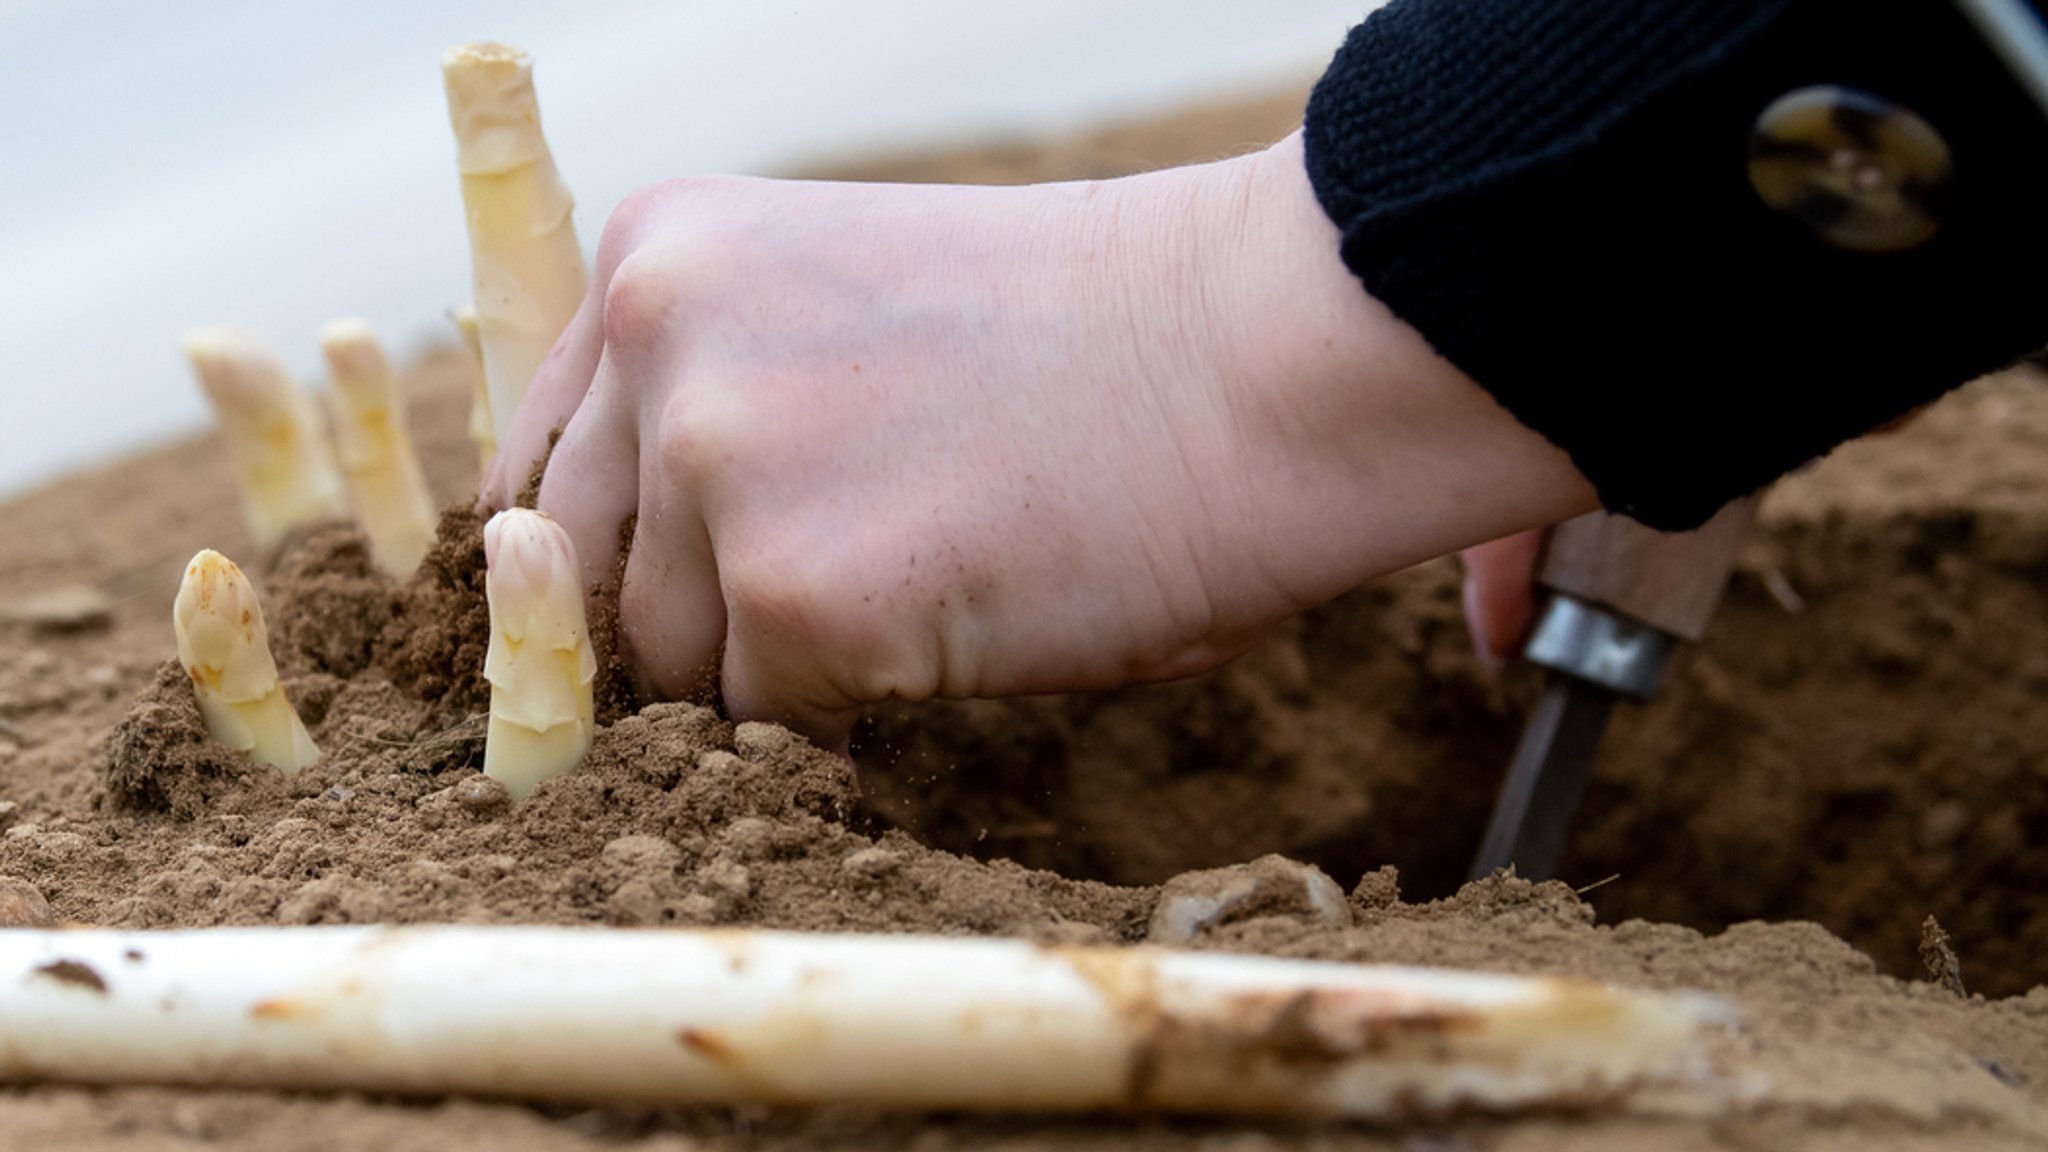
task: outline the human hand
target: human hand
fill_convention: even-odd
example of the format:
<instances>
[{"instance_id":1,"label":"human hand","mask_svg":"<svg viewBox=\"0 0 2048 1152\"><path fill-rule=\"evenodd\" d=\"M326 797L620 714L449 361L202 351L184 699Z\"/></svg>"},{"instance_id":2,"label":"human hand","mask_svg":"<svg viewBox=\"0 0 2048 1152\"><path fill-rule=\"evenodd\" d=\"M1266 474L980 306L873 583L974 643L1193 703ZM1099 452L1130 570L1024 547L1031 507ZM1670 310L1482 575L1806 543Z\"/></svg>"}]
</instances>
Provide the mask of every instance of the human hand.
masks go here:
<instances>
[{"instance_id":1,"label":"human hand","mask_svg":"<svg viewBox=\"0 0 2048 1152\"><path fill-rule=\"evenodd\" d=\"M1561 453L1522 427L1356 285L1303 175L1298 138L1251 157L1114 181L1004 189L803 184L721 178L666 183L630 198L605 229L591 293L516 413L484 491L487 504L505 505L560 427L538 503L572 533L589 587L611 581L623 519L639 517L619 596L623 642L649 690L675 697L714 676L734 717L776 720L840 749L861 704L882 700L1073 691L1189 674L1236 655L1269 623L1404 564L1592 506L1590 489Z\"/></svg>"}]
</instances>

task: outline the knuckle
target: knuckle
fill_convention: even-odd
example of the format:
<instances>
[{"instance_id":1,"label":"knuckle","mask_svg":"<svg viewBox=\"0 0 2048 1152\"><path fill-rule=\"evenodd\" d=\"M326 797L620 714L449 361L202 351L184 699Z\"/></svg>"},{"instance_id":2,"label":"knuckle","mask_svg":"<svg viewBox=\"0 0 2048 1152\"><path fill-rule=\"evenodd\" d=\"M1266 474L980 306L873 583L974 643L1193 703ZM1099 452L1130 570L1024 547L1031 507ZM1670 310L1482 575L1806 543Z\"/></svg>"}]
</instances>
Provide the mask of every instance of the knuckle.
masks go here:
<instances>
[{"instance_id":1,"label":"knuckle","mask_svg":"<svg viewBox=\"0 0 2048 1152\"><path fill-rule=\"evenodd\" d=\"M745 454L745 423L729 405L700 391L685 402L672 405L663 414L659 428L658 458L663 472L672 479L685 482L716 474Z\"/></svg>"},{"instance_id":2,"label":"knuckle","mask_svg":"<svg viewBox=\"0 0 2048 1152\"><path fill-rule=\"evenodd\" d=\"M607 347L628 350L644 348L656 342L667 328L669 317L677 303L675 286L667 274L662 260L649 250L641 249L621 261L606 284L603 299L603 330Z\"/></svg>"},{"instance_id":3,"label":"knuckle","mask_svg":"<svg viewBox=\"0 0 2048 1152\"><path fill-rule=\"evenodd\" d=\"M596 257L600 273L614 268L643 245L646 239L668 215L674 205L690 196L690 179L672 179L640 187L627 194L612 211L602 231Z\"/></svg>"},{"instance_id":4,"label":"knuckle","mask_svg":"<svg viewBox=\"0 0 2048 1152\"><path fill-rule=\"evenodd\" d=\"M643 247L681 237L687 245L689 236L722 230L747 218L755 197L747 191L748 179L725 176L698 176L671 179L640 187L623 198L609 216L601 234L596 256L597 273L603 278Z\"/></svg>"},{"instance_id":5,"label":"knuckle","mask_svg":"<svg viewBox=\"0 0 2048 1152\"><path fill-rule=\"evenodd\" d=\"M642 346L667 334L677 311L710 305L721 291L743 282L755 216L736 180L727 176L696 176L652 185L626 198L606 225L598 256L598 272L604 284L604 337L608 343Z\"/></svg>"}]
</instances>

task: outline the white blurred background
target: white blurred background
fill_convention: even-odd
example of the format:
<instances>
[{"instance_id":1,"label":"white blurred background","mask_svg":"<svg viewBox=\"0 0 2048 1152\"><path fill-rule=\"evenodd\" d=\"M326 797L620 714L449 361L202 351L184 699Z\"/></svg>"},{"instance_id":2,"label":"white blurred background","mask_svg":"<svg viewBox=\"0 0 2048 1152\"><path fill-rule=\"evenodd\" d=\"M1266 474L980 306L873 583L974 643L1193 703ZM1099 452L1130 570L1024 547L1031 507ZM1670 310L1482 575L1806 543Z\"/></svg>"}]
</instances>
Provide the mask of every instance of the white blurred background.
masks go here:
<instances>
[{"instance_id":1,"label":"white blurred background","mask_svg":"<svg viewBox=\"0 0 2048 1152\"><path fill-rule=\"evenodd\" d=\"M208 416L178 352L179 333L197 324L230 321L261 331L302 376L317 376L316 328L334 316L365 315L400 353L446 335L445 309L468 298L466 244L437 62L443 48L465 40L499 39L531 50L547 133L578 202L577 225L588 252L611 206L634 187L668 176L709 172L773 173L862 153L1057 131L1296 81L1317 71L1374 0L630 0L568 4L521 0L360 0L295 4L265 0L0 0L0 395L0 494L203 423Z\"/></svg>"}]
</instances>

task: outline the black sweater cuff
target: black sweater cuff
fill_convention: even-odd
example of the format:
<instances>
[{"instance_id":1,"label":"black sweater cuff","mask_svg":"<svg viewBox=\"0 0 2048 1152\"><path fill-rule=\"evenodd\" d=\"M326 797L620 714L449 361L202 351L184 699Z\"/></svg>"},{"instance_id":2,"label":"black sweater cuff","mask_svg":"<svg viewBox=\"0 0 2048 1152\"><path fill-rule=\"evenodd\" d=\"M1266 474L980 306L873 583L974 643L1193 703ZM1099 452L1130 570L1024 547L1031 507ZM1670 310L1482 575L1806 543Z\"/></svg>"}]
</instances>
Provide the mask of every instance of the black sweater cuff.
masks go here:
<instances>
[{"instance_id":1,"label":"black sweater cuff","mask_svg":"<svg viewBox=\"0 0 2048 1152\"><path fill-rule=\"evenodd\" d=\"M1696 526L1727 500L2048 340L2048 218L2040 173L2048 170L2048 124L1948 0L1397 0L1354 29L1312 96L1304 130L1309 175L1323 207L1342 232L1344 259L1364 285L1519 418L1567 451L1610 508L1664 529ZM1945 138L1954 162L1941 231L1913 250L1879 255L1831 247L1805 222L1766 206L1748 182L1748 143L1757 116L1782 94L1816 84L1868 91L1917 112Z\"/></svg>"}]
</instances>

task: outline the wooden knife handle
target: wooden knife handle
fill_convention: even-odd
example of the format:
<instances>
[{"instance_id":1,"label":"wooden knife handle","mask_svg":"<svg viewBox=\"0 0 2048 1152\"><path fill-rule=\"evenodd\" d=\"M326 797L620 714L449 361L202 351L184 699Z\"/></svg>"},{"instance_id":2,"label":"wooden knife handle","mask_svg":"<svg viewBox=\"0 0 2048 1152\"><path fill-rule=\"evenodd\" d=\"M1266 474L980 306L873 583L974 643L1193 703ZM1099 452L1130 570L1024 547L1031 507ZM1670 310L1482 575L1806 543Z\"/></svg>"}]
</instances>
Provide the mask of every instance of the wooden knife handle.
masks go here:
<instances>
[{"instance_id":1,"label":"wooden knife handle","mask_svg":"<svg viewBox=\"0 0 2048 1152\"><path fill-rule=\"evenodd\" d=\"M1536 578L1542 586L1612 610L1686 640L1697 640L1704 631L1724 589L1756 513L1759 497L1751 496L1727 505L1697 531L1663 534L1625 517L1603 513L1588 514L1555 526L1548 534Z\"/></svg>"}]
</instances>

